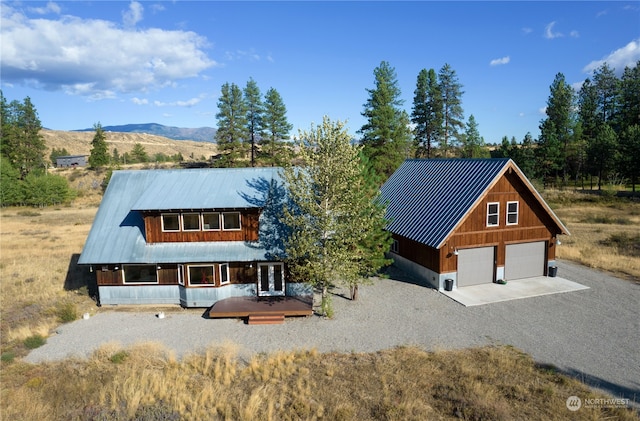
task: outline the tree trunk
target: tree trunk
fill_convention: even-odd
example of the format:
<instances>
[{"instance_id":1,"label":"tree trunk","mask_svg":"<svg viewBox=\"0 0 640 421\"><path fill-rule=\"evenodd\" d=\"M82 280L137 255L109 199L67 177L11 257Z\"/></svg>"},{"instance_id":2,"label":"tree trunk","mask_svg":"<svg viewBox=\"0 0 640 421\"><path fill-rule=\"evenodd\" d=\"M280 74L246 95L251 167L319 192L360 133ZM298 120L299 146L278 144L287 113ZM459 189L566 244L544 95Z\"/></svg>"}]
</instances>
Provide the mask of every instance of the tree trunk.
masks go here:
<instances>
[{"instance_id":1,"label":"tree trunk","mask_svg":"<svg viewBox=\"0 0 640 421\"><path fill-rule=\"evenodd\" d=\"M350 291L351 299L352 301L356 301L358 297L358 283L351 285Z\"/></svg>"}]
</instances>

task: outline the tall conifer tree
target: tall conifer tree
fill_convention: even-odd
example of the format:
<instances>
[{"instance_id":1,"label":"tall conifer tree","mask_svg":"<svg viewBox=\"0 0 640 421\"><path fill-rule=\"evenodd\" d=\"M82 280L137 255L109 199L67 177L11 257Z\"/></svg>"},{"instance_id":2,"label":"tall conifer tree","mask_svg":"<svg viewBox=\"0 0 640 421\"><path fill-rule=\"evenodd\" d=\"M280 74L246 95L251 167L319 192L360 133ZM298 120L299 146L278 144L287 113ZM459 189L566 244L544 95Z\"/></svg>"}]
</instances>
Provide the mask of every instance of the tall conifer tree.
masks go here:
<instances>
[{"instance_id":1,"label":"tall conifer tree","mask_svg":"<svg viewBox=\"0 0 640 421\"><path fill-rule=\"evenodd\" d=\"M437 76L434 69L422 69L418 75L411 117L411 121L415 126L414 130L416 157L421 157L432 158L432 149L438 140L442 126L442 97L437 80Z\"/></svg>"},{"instance_id":2,"label":"tall conifer tree","mask_svg":"<svg viewBox=\"0 0 640 421\"><path fill-rule=\"evenodd\" d=\"M243 143L248 138L247 121L246 117L247 112L241 89L235 84L225 83L221 89L221 95L218 101L217 126L216 139L219 149L224 155L221 163L222 166L231 167L238 165L240 159L244 157L245 148Z\"/></svg>"},{"instance_id":3,"label":"tall conifer tree","mask_svg":"<svg viewBox=\"0 0 640 421\"><path fill-rule=\"evenodd\" d=\"M106 140L106 135L102 127L100 122L94 124L95 133L91 143L92 147L90 152L89 161L89 165L93 168L97 168L105 166L109 164L108 146Z\"/></svg>"},{"instance_id":4,"label":"tall conifer tree","mask_svg":"<svg viewBox=\"0 0 640 421\"><path fill-rule=\"evenodd\" d=\"M262 142L263 152L266 156L268 161L272 166L277 165L285 165L289 160L287 150L283 146L283 141L288 140L292 126L288 121L286 116L287 112L286 107L279 92L275 88L271 88L265 93L263 125L266 134Z\"/></svg>"},{"instance_id":5,"label":"tall conifer tree","mask_svg":"<svg viewBox=\"0 0 640 421\"><path fill-rule=\"evenodd\" d=\"M407 114L401 107L404 102L400 98L401 92L398 86L395 69L388 62L384 61L374 70L375 84L374 89L367 89L369 96L362 113L367 121L358 132L362 135L361 141L364 146L364 153L370 161L376 173L383 182L396 170L409 153L411 133L409 126L409 118Z\"/></svg>"},{"instance_id":6,"label":"tall conifer tree","mask_svg":"<svg viewBox=\"0 0 640 421\"><path fill-rule=\"evenodd\" d=\"M246 120L247 118L247 128L250 138L251 160L251 166L255 168L256 162L256 147L258 140L262 138L264 134L263 128L264 110L264 105L261 98L261 94L257 84L251 77L244 90L244 98L247 111Z\"/></svg>"},{"instance_id":7,"label":"tall conifer tree","mask_svg":"<svg viewBox=\"0 0 640 421\"><path fill-rule=\"evenodd\" d=\"M464 112L462 106L463 85L459 81L456 73L449 64L445 64L440 70L438 74L439 87L442 97L442 108L443 122L440 145L443 152L443 156L447 158L449 149L454 146L460 139L460 131L464 126Z\"/></svg>"}]
</instances>

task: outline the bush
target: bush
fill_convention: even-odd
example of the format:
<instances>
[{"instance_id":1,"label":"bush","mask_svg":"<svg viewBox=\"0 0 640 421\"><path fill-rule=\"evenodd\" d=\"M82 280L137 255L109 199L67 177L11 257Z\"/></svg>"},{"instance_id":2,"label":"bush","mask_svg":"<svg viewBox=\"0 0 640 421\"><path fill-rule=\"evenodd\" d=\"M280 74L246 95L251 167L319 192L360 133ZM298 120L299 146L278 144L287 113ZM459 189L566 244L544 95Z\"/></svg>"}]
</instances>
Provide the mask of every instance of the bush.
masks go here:
<instances>
[{"instance_id":1,"label":"bush","mask_svg":"<svg viewBox=\"0 0 640 421\"><path fill-rule=\"evenodd\" d=\"M128 356L128 353L125 351L118 351L110 357L110 361L115 364L119 364L123 363Z\"/></svg>"},{"instance_id":2,"label":"bush","mask_svg":"<svg viewBox=\"0 0 640 421\"><path fill-rule=\"evenodd\" d=\"M14 352L10 351L8 351L1 354L0 360L5 363L10 363L14 361L15 357L15 356Z\"/></svg>"},{"instance_id":3,"label":"bush","mask_svg":"<svg viewBox=\"0 0 640 421\"><path fill-rule=\"evenodd\" d=\"M77 310L75 304L67 302L59 305L56 310L56 314L60 322L65 323L75 321L78 317Z\"/></svg>"},{"instance_id":4,"label":"bush","mask_svg":"<svg viewBox=\"0 0 640 421\"><path fill-rule=\"evenodd\" d=\"M29 337L24 340L24 346L28 349L34 349L38 348L42 346L46 343L46 339L42 336L38 334Z\"/></svg>"}]
</instances>

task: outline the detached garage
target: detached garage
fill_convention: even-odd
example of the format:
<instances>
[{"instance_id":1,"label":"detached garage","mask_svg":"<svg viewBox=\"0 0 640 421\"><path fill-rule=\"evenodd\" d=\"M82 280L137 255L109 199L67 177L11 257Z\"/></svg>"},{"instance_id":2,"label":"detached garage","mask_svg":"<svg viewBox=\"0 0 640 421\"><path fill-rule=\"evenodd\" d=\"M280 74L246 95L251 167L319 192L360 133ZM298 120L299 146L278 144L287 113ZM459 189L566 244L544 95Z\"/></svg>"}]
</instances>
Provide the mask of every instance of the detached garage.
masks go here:
<instances>
[{"instance_id":1,"label":"detached garage","mask_svg":"<svg viewBox=\"0 0 640 421\"><path fill-rule=\"evenodd\" d=\"M504 280L525 279L547 275L548 268L555 265L555 253L558 235L569 235L568 231L516 164L510 159L413 159L405 161L381 188L382 199L388 203L386 218L390 221L386 229L393 234L392 256L397 266L422 279L441 291L446 283L458 288Z\"/></svg>"}]
</instances>

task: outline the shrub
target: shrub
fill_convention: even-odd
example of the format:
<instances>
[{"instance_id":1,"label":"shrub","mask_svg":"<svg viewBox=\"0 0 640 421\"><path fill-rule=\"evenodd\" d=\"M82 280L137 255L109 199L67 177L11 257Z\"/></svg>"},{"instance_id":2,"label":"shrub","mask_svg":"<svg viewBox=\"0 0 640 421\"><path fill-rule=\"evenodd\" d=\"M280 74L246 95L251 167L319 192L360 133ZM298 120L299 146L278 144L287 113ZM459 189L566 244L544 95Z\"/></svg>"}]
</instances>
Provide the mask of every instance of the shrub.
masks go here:
<instances>
[{"instance_id":1,"label":"shrub","mask_svg":"<svg viewBox=\"0 0 640 421\"><path fill-rule=\"evenodd\" d=\"M36 334L29 337L24 340L24 346L28 349L35 349L39 347L44 345L46 343L46 339L42 336L38 334Z\"/></svg>"},{"instance_id":2,"label":"shrub","mask_svg":"<svg viewBox=\"0 0 640 421\"><path fill-rule=\"evenodd\" d=\"M56 314L60 322L65 323L75 321L78 317L76 306L71 302L66 302L59 305L56 310Z\"/></svg>"},{"instance_id":3,"label":"shrub","mask_svg":"<svg viewBox=\"0 0 640 421\"><path fill-rule=\"evenodd\" d=\"M15 353L11 351L6 351L8 352L3 352L1 355L0 360L5 363L10 363L14 361L15 357Z\"/></svg>"},{"instance_id":4,"label":"shrub","mask_svg":"<svg viewBox=\"0 0 640 421\"><path fill-rule=\"evenodd\" d=\"M124 362L124 360L128 357L128 353L125 351L118 351L110 357L110 361L115 364L119 364Z\"/></svg>"}]
</instances>

